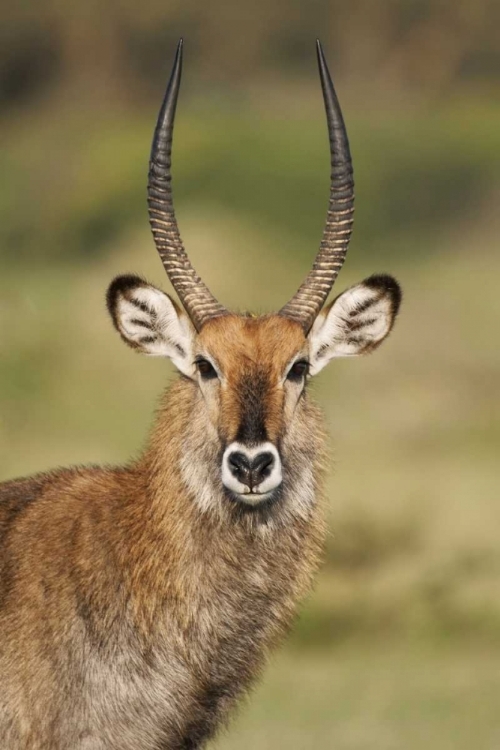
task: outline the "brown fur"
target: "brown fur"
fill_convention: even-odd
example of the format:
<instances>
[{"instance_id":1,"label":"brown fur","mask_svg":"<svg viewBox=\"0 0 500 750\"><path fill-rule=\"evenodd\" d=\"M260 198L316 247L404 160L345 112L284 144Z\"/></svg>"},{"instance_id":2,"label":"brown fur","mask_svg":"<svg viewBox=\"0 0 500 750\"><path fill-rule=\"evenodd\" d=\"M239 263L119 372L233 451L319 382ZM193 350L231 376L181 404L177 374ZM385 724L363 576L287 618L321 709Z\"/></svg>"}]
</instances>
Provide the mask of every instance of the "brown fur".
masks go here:
<instances>
[{"instance_id":1,"label":"brown fur","mask_svg":"<svg viewBox=\"0 0 500 750\"><path fill-rule=\"evenodd\" d=\"M227 387L222 389L220 396L220 408L214 411L214 418L227 444L236 438L246 400L254 399L259 402L251 405L257 411L261 404L265 409L265 420L268 438L272 442L276 442L284 426L283 415L285 391L280 384L286 366L305 344L303 332L298 324L290 320L276 316L257 318L232 315L208 321L198 338L198 349L209 354L219 365L222 372L227 373ZM260 392L255 387L260 384ZM252 384L249 389L246 384Z\"/></svg>"},{"instance_id":2,"label":"brown fur","mask_svg":"<svg viewBox=\"0 0 500 750\"><path fill-rule=\"evenodd\" d=\"M298 603L310 588L324 536L320 496L323 431L319 413L299 387L282 382L285 366L306 345L300 326L277 316L258 318L230 316L207 322L195 344L217 361L228 378L204 396L196 382L182 376L165 394L146 450L138 461L125 468L69 469L0 485L0 747L12 750L184 750L202 747L261 670L269 652L290 628ZM227 442L234 439L244 419L258 412L269 440L279 444L284 473L283 487L276 500L251 509L225 494L220 478L220 457Z\"/></svg>"}]
</instances>

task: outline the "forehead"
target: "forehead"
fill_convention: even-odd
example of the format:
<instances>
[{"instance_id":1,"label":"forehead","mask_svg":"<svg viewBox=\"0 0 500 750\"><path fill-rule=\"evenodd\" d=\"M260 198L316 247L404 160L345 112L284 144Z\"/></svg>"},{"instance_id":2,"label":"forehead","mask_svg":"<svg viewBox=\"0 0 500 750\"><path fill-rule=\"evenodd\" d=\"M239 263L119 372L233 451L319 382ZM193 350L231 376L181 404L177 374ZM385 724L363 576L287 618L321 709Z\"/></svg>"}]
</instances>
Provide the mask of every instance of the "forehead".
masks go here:
<instances>
[{"instance_id":1,"label":"forehead","mask_svg":"<svg viewBox=\"0 0 500 750\"><path fill-rule=\"evenodd\" d=\"M198 337L198 347L212 356L224 368L245 362L247 366L265 366L272 369L280 370L298 353L305 347L306 340L301 326L296 322L277 315L257 317L230 315L209 320L203 328Z\"/></svg>"}]
</instances>

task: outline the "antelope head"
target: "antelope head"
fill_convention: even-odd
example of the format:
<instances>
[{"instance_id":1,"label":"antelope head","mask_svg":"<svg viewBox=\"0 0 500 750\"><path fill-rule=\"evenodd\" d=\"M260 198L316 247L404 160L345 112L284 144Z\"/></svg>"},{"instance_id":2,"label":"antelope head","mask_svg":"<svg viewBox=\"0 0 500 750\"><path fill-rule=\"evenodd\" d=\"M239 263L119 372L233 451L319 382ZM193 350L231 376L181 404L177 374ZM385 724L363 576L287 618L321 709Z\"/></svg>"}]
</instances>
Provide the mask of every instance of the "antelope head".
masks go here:
<instances>
[{"instance_id":1,"label":"antelope head","mask_svg":"<svg viewBox=\"0 0 500 750\"><path fill-rule=\"evenodd\" d=\"M182 304L184 312L170 296L135 276L120 276L111 283L106 300L115 326L126 343L142 353L170 358L195 391L194 399L196 416L204 433L202 441L211 442L216 449L210 479L233 501L253 507L279 497L293 472L299 450L307 454L307 412L306 383L333 358L363 355L374 350L390 333L402 298L398 283L390 276L375 275L343 292L327 306L323 307L345 259L353 224L354 186L349 144L341 111L319 40L316 47L328 128L331 159L331 185L328 212L320 248L310 272L292 299L276 313L257 317L231 313L216 300L191 264L182 243L173 208L171 185L171 153L174 119L181 75L182 47L181 39L155 131L150 161L148 187L149 216L155 243L166 272Z\"/></svg>"}]
</instances>

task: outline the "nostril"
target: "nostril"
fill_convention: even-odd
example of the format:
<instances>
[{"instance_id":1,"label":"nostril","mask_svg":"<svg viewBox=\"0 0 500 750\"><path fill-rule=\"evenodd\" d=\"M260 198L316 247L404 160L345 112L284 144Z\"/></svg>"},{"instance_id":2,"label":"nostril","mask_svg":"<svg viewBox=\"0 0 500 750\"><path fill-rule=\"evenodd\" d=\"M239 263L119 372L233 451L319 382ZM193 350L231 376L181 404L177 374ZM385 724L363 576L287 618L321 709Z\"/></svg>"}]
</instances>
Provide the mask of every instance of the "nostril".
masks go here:
<instances>
[{"instance_id":1,"label":"nostril","mask_svg":"<svg viewBox=\"0 0 500 750\"><path fill-rule=\"evenodd\" d=\"M248 459L242 452L236 451L231 453L230 453L227 459L231 472L237 479L248 477L251 467Z\"/></svg>"},{"instance_id":2,"label":"nostril","mask_svg":"<svg viewBox=\"0 0 500 750\"><path fill-rule=\"evenodd\" d=\"M257 484L270 474L275 462L273 454L269 452L263 452L254 457L251 466L251 471L255 484Z\"/></svg>"},{"instance_id":3,"label":"nostril","mask_svg":"<svg viewBox=\"0 0 500 750\"><path fill-rule=\"evenodd\" d=\"M245 468L250 468L250 464L247 458L243 453L237 451L232 453L228 455L228 460L231 466L238 469Z\"/></svg>"}]
</instances>

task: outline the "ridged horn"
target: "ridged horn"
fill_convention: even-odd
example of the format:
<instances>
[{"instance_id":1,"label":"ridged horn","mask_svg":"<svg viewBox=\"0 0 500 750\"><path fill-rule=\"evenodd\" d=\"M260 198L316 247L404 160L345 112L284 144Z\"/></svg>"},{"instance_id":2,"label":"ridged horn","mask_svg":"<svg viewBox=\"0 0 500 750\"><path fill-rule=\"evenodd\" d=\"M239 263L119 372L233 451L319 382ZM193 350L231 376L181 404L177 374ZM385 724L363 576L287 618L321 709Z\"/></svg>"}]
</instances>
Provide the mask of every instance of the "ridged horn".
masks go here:
<instances>
[{"instance_id":1,"label":"ridged horn","mask_svg":"<svg viewBox=\"0 0 500 750\"><path fill-rule=\"evenodd\" d=\"M331 172L330 198L326 222L321 243L311 271L292 299L279 311L280 315L296 320L301 324L307 335L328 296L344 262L352 230L354 206L354 184L351 158L347 134L340 107L333 85L320 42L317 39L317 52L319 71L325 107L330 144Z\"/></svg>"},{"instance_id":2,"label":"ridged horn","mask_svg":"<svg viewBox=\"0 0 500 750\"><path fill-rule=\"evenodd\" d=\"M148 183L148 200L150 224L156 247L169 278L178 296L195 327L199 332L208 319L227 314L227 310L214 298L190 262L181 239L173 206L171 182L171 151L175 114L181 78L183 39L179 40L172 71L154 133L149 166Z\"/></svg>"}]
</instances>

